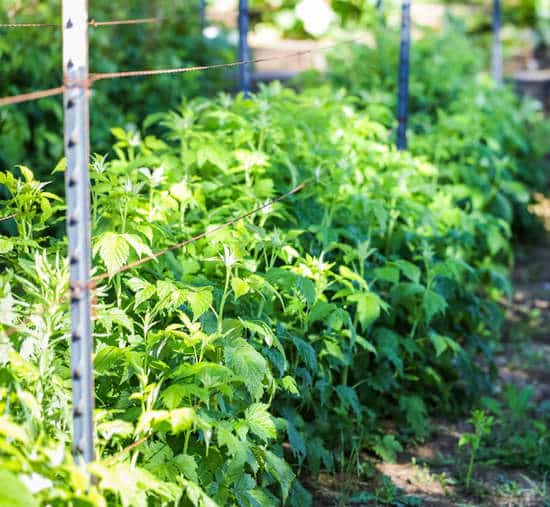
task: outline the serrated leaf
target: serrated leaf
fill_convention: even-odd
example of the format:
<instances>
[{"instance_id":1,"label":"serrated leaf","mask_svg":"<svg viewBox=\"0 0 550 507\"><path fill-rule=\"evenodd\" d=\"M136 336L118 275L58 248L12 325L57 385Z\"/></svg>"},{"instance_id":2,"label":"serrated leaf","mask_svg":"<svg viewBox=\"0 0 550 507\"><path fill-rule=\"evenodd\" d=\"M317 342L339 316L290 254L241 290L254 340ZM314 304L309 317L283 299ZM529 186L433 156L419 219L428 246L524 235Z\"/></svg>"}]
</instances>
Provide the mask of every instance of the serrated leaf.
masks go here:
<instances>
[{"instance_id":1,"label":"serrated leaf","mask_svg":"<svg viewBox=\"0 0 550 507\"><path fill-rule=\"evenodd\" d=\"M250 289L249 284L244 280L240 278L236 277L232 277L231 284L234 294L237 299L242 296L247 294Z\"/></svg>"},{"instance_id":2,"label":"serrated leaf","mask_svg":"<svg viewBox=\"0 0 550 507\"><path fill-rule=\"evenodd\" d=\"M269 451L265 451L265 465L266 469L281 486L283 505L287 498L295 478L295 476L287 462L283 459Z\"/></svg>"},{"instance_id":3,"label":"serrated leaf","mask_svg":"<svg viewBox=\"0 0 550 507\"><path fill-rule=\"evenodd\" d=\"M437 313L443 313L447 307L447 303L445 299L439 294L431 290L426 290L423 297L423 301L422 306L425 313L428 324Z\"/></svg>"},{"instance_id":4,"label":"serrated leaf","mask_svg":"<svg viewBox=\"0 0 550 507\"><path fill-rule=\"evenodd\" d=\"M245 412L245 419L250 431L266 443L271 439L276 438L276 428L274 420L268 411L268 405L260 403L253 403Z\"/></svg>"},{"instance_id":5,"label":"serrated leaf","mask_svg":"<svg viewBox=\"0 0 550 507\"><path fill-rule=\"evenodd\" d=\"M176 408L180 403L187 392L184 385L179 384L173 384L168 387L161 392L160 398L167 409L171 410Z\"/></svg>"},{"instance_id":6,"label":"serrated leaf","mask_svg":"<svg viewBox=\"0 0 550 507\"><path fill-rule=\"evenodd\" d=\"M298 276L295 281L295 287L298 292L304 299L308 306L312 306L316 300L316 293L315 286L312 281L304 277Z\"/></svg>"},{"instance_id":7,"label":"serrated leaf","mask_svg":"<svg viewBox=\"0 0 550 507\"><path fill-rule=\"evenodd\" d=\"M151 248L143 242L139 236L132 234L122 234L124 238L135 251L140 258L144 255L149 256L153 255Z\"/></svg>"},{"instance_id":8,"label":"serrated leaf","mask_svg":"<svg viewBox=\"0 0 550 507\"><path fill-rule=\"evenodd\" d=\"M420 269L415 265L405 260L398 260L393 262L408 279L415 283L419 283L421 273Z\"/></svg>"},{"instance_id":9,"label":"serrated leaf","mask_svg":"<svg viewBox=\"0 0 550 507\"><path fill-rule=\"evenodd\" d=\"M416 435L423 437L428 433L427 412L424 402L418 395L401 395L399 398L399 407L405 412L406 418Z\"/></svg>"},{"instance_id":10,"label":"serrated leaf","mask_svg":"<svg viewBox=\"0 0 550 507\"><path fill-rule=\"evenodd\" d=\"M397 441L393 435L385 435L383 438L379 439L377 443L372 447L374 451L383 461L388 462L395 462L397 457L397 453L403 451L401 444Z\"/></svg>"},{"instance_id":11,"label":"serrated leaf","mask_svg":"<svg viewBox=\"0 0 550 507\"><path fill-rule=\"evenodd\" d=\"M210 288L203 288L193 291L188 291L186 294L186 300L190 306L193 313L193 319L196 320L202 316L210 307L212 303L213 299L212 292Z\"/></svg>"},{"instance_id":12,"label":"serrated leaf","mask_svg":"<svg viewBox=\"0 0 550 507\"><path fill-rule=\"evenodd\" d=\"M113 307L109 308L103 308L100 314L99 322L103 325L108 332L111 332L113 324L118 324L126 329L131 333L135 332L134 331L134 322L126 313L122 308Z\"/></svg>"},{"instance_id":13,"label":"serrated leaf","mask_svg":"<svg viewBox=\"0 0 550 507\"><path fill-rule=\"evenodd\" d=\"M105 265L107 270L108 274L112 274L122 267L127 262L129 255L129 244L123 236L112 232L107 232L101 236L97 244L96 249L99 253L100 257Z\"/></svg>"},{"instance_id":14,"label":"serrated leaf","mask_svg":"<svg viewBox=\"0 0 550 507\"><path fill-rule=\"evenodd\" d=\"M379 297L374 292L362 292L360 293L352 294L347 298L351 301L357 303L357 315L364 330L377 319L380 315L381 309L381 302Z\"/></svg>"},{"instance_id":15,"label":"serrated leaf","mask_svg":"<svg viewBox=\"0 0 550 507\"><path fill-rule=\"evenodd\" d=\"M298 388L296 380L292 376L288 375L284 377L280 380L280 382L281 388L288 392L292 394L299 395L300 393L299 389Z\"/></svg>"},{"instance_id":16,"label":"serrated leaf","mask_svg":"<svg viewBox=\"0 0 550 507\"><path fill-rule=\"evenodd\" d=\"M242 339L238 339L235 343L225 348L224 353L224 357L227 365L238 375L242 378L250 394L254 400L258 400L262 395L264 390L263 381L266 376L269 372L266 361L252 346Z\"/></svg>"}]
</instances>

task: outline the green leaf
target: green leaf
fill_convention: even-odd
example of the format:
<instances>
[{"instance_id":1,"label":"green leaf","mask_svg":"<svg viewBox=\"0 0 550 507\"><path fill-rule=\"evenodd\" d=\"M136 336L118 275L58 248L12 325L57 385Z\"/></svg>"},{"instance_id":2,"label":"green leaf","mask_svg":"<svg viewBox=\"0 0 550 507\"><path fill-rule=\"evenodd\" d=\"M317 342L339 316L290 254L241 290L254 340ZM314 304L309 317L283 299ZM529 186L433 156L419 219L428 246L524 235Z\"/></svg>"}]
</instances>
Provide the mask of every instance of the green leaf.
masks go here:
<instances>
[{"instance_id":1,"label":"green leaf","mask_svg":"<svg viewBox=\"0 0 550 507\"><path fill-rule=\"evenodd\" d=\"M168 387L161 392L160 398L163 402L164 406L170 410L177 408L180 403L187 392L185 386L178 384L173 384Z\"/></svg>"},{"instance_id":2,"label":"green leaf","mask_svg":"<svg viewBox=\"0 0 550 507\"><path fill-rule=\"evenodd\" d=\"M383 461L388 462L395 462L397 457L397 453L403 451L403 448L393 435L385 435L383 438L379 439L377 443L373 446L373 450Z\"/></svg>"},{"instance_id":3,"label":"green leaf","mask_svg":"<svg viewBox=\"0 0 550 507\"><path fill-rule=\"evenodd\" d=\"M381 302L379 297L374 292L361 292L349 296L348 300L357 303L357 315L364 330L377 319L380 315L381 309Z\"/></svg>"},{"instance_id":4,"label":"green leaf","mask_svg":"<svg viewBox=\"0 0 550 507\"><path fill-rule=\"evenodd\" d=\"M187 497L194 507L221 507L205 493L198 484L190 481L182 481Z\"/></svg>"},{"instance_id":5,"label":"green leaf","mask_svg":"<svg viewBox=\"0 0 550 507\"><path fill-rule=\"evenodd\" d=\"M250 289L249 284L244 280L240 278L234 276L231 280L231 284L234 294L237 299L242 296L247 294Z\"/></svg>"},{"instance_id":6,"label":"green leaf","mask_svg":"<svg viewBox=\"0 0 550 507\"><path fill-rule=\"evenodd\" d=\"M197 462L193 456L185 454L181 454L175 457L174 461L176 465L181 472L187 479L196 482L200 481L197 472L198 466Z\"/></svg>"},{"instance_id":7,"label":"green leaf","mask_svg":"<svg viewBox=\"0 0 550 507\"><path fill-rule=\"evenodd\" d=\"M5 254L9 252L13 249L15 245L15 241L9 238L4 237L0 237L0 254Z\"/></svg>"},{"instance_id":8,"label":"green leaf","mask_svg":"<svg viewBox=\"0 0 550 507\"><path fill-rule=\"evenodd\" d=\"M172 433L177 434L188 430L193 424L195 416L195 412L194 409L187 407L181 408L170 410L170 421Z\"/></svg>"},{"instance_id":9,"label":"green leaf","mask_svg":"<svg viewBox=\"0 0 550 507\"><path fill-rule=\"evenodd\" d=\"M422 306L425 313L428 324L437 313L443 313L447 307L447 303L445 299L439 294L431 290L426 290L423 297L423 301Z\"/></svg>"},{"instance_id":10,"label":"green leaf","mask_svg":"<svg viewBox=\"0 0 550 507\"><path fill-rule=\"evenodd\" d=\"M134 428L133 424L122 420L117 419L112 421L106 421L98 424L97 429L98 433L106 440L110 440L116 435L125 438L132 436L134 432Z\"/></svg>"},{"instance_id":11,"label":"green leaf","mask_svg":"<svg viewBox=\"0 0 550 507\"><path fill-rule=\"evenodd\" d=\"M100 237L94 250L98 251L100 256L106 267L108 274L112 274L122 267L127 262L129 255L129 247L128 243L123 236L112 232L107 232Z\"/></svg>"},{"instance_id":12,"label":"green leaf","mask_svg":"<svg viewBox=\"0 0 550 507\"><path fill-rule=\"evenodd\" d=\"M186 300L190 306L193 313L194 320L196 320L202 316L210 307L213 301L212 289L208 288L202 288L195 291L188 291L186 294Z\"/></svg>"},{"instance_id":13,"label":"green leaf","mask_svg":"<svg viewBox=\"0 0 550 507\"><path fill-rule=\"evenodd\" d=\"M224 357L227 365L238 375L242 378L250 394L254 400L258 400L262 395L264 390L263 381L266 376L269 372L266 360L249 344L243 339L239 338L235 343L226 347L224 351Z\"/></svg>"},{"instance_id":14,"label":"green leaf","mask_svg":"<svg viewBox=\"0 0 550 507\"><path fill-rule=\"evenodd\" d=\"M298 276L295 281L295 287L298 292L304 299L308 306L312 306L316 300L316 293L315 286L312 281L304 277Z\"/></svg>"},{"instance_id":15,"label":"green leaf","mask_svg":"<svg viewBox=\"0 0 550 507\"><path fill-rule=\"evenodd\" d=\"M401 395L399 398L399 407L405 412L407 421L408 421L416 435L421 437L429 434L427 416L427 411L423 400L417 395Z\"/></svg>"},{"instance_id":16,"label":"green leaf","mask_svg":"<svg viewBox=\"0 0 550 507\"><path fill-rule=\"evenodd\" d=\"M39 504L27 488L16 475L9 471L0 469L0 507L37 507Z\"/></svg>"},{"instance_id":17,"label":"green leaf","mask_svg":"<svg viewBox=\"0 0 550 507\"><path fill-rule=\"evenodd\" d=\"M140 258L144 255L149 256L153 255L153 253L149 246L144 243L139 236L132 234L122 234L123 237L135 251Z\"/></svg>"},{"instance_id":18,"label":"green leaf","mask_svg":"<svg viewBox=\"0 0 550 507\"><path fill-rule=\"evenodd\" d=\"M276 438L276 427L272 417L268 411L268 405L260 403L253 403L245 412L245 419L250 430L254 434L266 443L270 440Z\"/></svg>"},{"instance_id":19,"label":"green leaf","mask_svg":"<svg viewBox=\"0 0 550 507\"><path fill-rule=\"evenodd\" d=\"M456 341L448 337L435 333L430 333L429 337L434 347L436 352L436 356L438 357L448 349L451 349L454 353L460 351L461 347Z\"/></svg>"},{"instance_id":20,"label":"green leaf","mask_svg":"<svg viewBox=\"0 0 550 507\"><path fill-rule=\"evenodd\" d=\"M295 476L287 462L270 451L265 451L265 465L266 469L281 486L282 498L284 504L288 496L290 489L295 478Z\"/></svg>"},{"instance_id":21,"label":"green leaf","mask_svg":"<svg viewBox=\"0 0 550 507\"><path fill-rule=\"evenodd\" d=\"M399 269L389 266L378 268L374 269L374 274L377 279L389 282L394 284L399 282Z\"/></svg>"},{"instance_id":22,"label":"green leaf","mask_svg":"<svg viewBox=\"0 0 550 507\"><path fill-rule=\"evenodd\" d=\"M405 260L395 260L394 263L408 279L415 283L419 283L421 272L419 268L413 264Z\"/></svg>"}]
</instances>

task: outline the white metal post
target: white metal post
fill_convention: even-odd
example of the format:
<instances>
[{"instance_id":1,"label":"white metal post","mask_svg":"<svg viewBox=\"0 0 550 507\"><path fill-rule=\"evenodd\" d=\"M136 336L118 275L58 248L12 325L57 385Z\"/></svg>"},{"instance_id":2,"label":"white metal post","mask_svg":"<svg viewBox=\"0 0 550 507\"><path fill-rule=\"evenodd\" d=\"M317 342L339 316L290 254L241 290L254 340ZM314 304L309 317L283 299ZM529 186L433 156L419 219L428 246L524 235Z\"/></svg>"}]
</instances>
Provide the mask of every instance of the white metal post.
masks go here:
<instances>
[{"instance_id":1,"label":"white metal post","mask_svg":"<svg viewBox=\"0 0 550 507\"><path fill-rule=\"evenodd\" d=\"M64 139L67 164L65 180L66 184L68 250L70 269L71 346L71 370L73 390L73 453L77 461L91 462L94 458L94 434L93 421L94 399L92 360L92 335L90 301L90 271L91 265L89 151L88 58L88 0L63 0L63 73L66 90L64 96Z\"/></svg>"}]
</instances>

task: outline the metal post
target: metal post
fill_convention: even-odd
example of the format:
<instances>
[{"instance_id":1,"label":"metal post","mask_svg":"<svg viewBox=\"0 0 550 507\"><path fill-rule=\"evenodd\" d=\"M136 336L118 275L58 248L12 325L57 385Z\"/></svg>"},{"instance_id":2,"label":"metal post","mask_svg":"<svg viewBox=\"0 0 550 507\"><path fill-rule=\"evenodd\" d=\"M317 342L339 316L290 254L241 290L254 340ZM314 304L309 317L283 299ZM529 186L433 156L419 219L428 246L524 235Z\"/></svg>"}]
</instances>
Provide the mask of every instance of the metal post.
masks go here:
<instances>
[{"instance_id":1,"label":"metal post","mask_svg":"<svg viewBox=\"0 0 550 507\"><path fill-rule=\"evenodd\" d=\"M238 61L246 61L250 60L250 56L248 43L249 17L248 0L239 0L238 21L239 33L238 56ZM249 64L239 66L239 89L244 93L245 97L249 97L251 88L251 77Z\"/></svg>"},{"instance_id":2,"label":"metal post","mask_svg":"<svg viewBox=\"0 0 550 507\"><path fill-rule=\"evenodd\" d=\"M206 27L206 0L199 0L199 6L200 26L200 30L201 36L203 36L204 30Z\"/></svg>"},{"instance_id":3,"label":"metal post","mask_svg":"<svg viewBox=\"0 0 550 507\"><path fill-rule=\"evenodd\" d=\"M402 0L402 16L401 21L400 44L399 69L398 80L398 94L397 115L398 119L397 140L396 144L399 150L403 150L407 149L408 102L409 98L409 79L410 57L410 0Z\"/></svg>"},{"instance_id":4,"label":"metal post","mask_svg":"<svg viewBox=\"0 0 550 507\"><path fill-rule=\"evenodd\" d=\"M89 281L91 264L90 235L89 131L88 78L88 0L63 0L63 72L66 89L64 96L64 139L67 164L65 180L66 184L68 251L70 270L71 344L71 370L73 390L73 453L77 461L91 462L94 458L93 422L94 396L92 362L92 343Z\"/></svg>"},{"instance_id":5,"label":"metal post","mask_svg":"<svg viewBox=\"0 0 550 507\"><path fill-rule=\"evenodd\" d=\"M493 0L493 10L492 15L493 33L492 56L492 74L494 81L498 84L502 84L503 74L503 63L502 44L500 35L501 23L501 7L500 0Z\"/></svg>"}]
</instances>

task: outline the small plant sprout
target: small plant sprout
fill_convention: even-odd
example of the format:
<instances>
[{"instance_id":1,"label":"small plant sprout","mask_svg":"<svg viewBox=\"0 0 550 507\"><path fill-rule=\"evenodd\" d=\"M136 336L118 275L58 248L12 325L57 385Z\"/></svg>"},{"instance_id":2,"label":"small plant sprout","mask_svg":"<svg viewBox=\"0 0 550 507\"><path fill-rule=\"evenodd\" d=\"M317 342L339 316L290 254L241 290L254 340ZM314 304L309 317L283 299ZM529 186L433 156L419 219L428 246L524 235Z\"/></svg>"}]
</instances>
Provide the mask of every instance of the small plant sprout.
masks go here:
<instances>
[{"instance_id":1,"label":"small plant sprout","mask_svg":"<svg viewBox=\"0 0 550 507\"><path fill-rule=\"evenodd\" d=\"M470 447L470 456L466 476L465 485L468 490L470 487L473 469L477 452L480 447L483 438L491 433L491 429L494 422L494 418L487 415L483 410L474 410L469 421L474 427L474 433L466 433L462 435L459 441L459 447L468 446Z\"/></svg>"}]
</instances>

